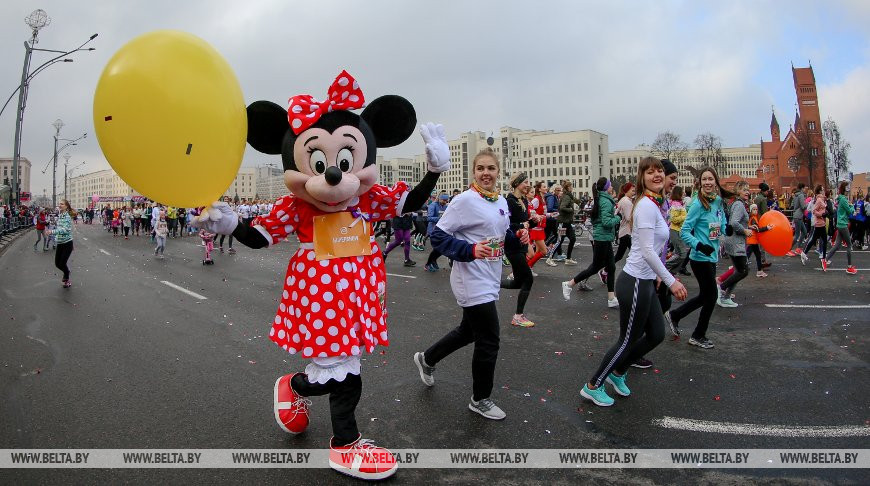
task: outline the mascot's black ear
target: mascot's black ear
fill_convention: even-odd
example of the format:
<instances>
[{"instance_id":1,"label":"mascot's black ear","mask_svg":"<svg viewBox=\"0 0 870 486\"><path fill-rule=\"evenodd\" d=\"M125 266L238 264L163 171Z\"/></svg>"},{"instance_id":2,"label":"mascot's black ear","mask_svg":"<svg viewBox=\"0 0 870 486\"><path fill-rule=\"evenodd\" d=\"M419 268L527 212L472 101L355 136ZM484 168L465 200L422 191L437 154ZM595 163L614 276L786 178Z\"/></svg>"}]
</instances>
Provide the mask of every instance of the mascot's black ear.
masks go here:
<instances>
[{"instance_id":1,"label":"mascot's black ear","mask_svg":"<svg viewBox=\"0 0 870 486\"><path fill-rule=\"evenodd\" d=\"M384 148L399 145L410 137L416 126L417 122L415 110L409 101L397 95L384 95L370 102L360 115L370 127L374 133L378 148Z\"/></svg>"},{"instance_id":2,"label":"mascot's black ear","mask_svg":"<svg viewBox=\"0 0 870 486\"><path fill-rule=\"evenodd\" d=\"M283 138L289 128L289 122L286 110L275 103L268 101L257 101L250 104L247 108L247 116L248 124L247 141L257 151L268 154L281 154Z\"/></svg>"}]
</instances>

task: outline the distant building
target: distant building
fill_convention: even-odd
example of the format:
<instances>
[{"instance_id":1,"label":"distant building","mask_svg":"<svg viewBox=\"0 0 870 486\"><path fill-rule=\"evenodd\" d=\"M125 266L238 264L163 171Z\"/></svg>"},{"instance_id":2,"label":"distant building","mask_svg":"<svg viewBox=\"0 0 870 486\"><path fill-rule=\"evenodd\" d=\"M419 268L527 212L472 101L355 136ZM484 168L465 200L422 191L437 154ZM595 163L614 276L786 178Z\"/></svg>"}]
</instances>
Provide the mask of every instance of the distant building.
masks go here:
<instances>
[{"instance_id":1,"label":"distant building","mask_svg":"<svg viewBox=\"0 0 870 486\"><path fill-rule=\"evenodd\" d=\"M425 155L419 155L413 158L403 158L385 159L381 156L377 156L377 163L379 175L378 183L389 186L393 185L399 181L405 181L411 188L419 183L426 172L427 163Z\"/></svg>"},{"instance_id":2,"label":"distant building","mask_svg":"<svg viewBox=\"0 0 870 486\"><path fill-rule=\"evenodd\" d=\"M235 199L237 197L240 199L253 199L257 193L257 168L251 167L240 167L236 177L225 192L224 196Z\"/></svg>"},{"instance_id":3,"label":"distant building","mask_svg":"<svg viewBox=\"0 0 870 486\"><path fill-rule=\"evenodd\" d=\"M94 195L98 197L97 205L102 206L108 204L114 207L124 206L133 202L138 202L144 199L141 194L134 191L132 187L121 179L113 169L106 169L68 178L68 195L58 193L58 200L66 196L73 208L85 208L94 203Z\"/></svg>"},{"instance_id":4,"label":"distant building","mask_svg":"<svg viewBox=\"0 0 870 486\"><path fill-rule=\"evenodd\" d=\"M261 165L256 168L255 178L256 184L256 198L273 201L279 197L289 193L283 178L284 173L282 168L278 168L271 164L267 165Z\"/></svg>"},{"instance_id":5,"label":"distant building","mask_svg":"<svg viewBox=\"0 0 870 486\"><path fill-rule=\"evenodd\" d=\"M31 192L30 184L31 176L31 162L26 158L20 156L18 171L19 171L18 184L20 192ZM12 174L13 158L0 158L0 183L12 187L13 178Z\"/></svg>"},{"instance_id":6,"label":"distant building","mask_svg":"<svg viewBox=\"0 0 870 486\"><path fill-rule=\"evenodd\" d=\"M852 197L863 197L870 193L870 172L866 172L862 173L857 173L853 175L853 179L850 188L850 193Z\"/></svg>"},{"instance_id":7,"label":"distant building","mask_svg":"<svg viewBox=\"0 0 870 486\"><path fill-rule=\"evenodd\" d=\"M778 193L788 192L800 182L810 185L820 185L827 186L826 177L825 149L821 129L820 111L813 69L809 66L805 68L792 68L793 78L798 107L795 117L794 125L790 127L785 137L780 137L780 127L775 115L772 115L770 124L771 142L761 142L762 160L757 171L757 177L763 180ZM816 163L811 175L806 161L800 155L806 143L805 150Z\"/></svg>"}]
</instances>

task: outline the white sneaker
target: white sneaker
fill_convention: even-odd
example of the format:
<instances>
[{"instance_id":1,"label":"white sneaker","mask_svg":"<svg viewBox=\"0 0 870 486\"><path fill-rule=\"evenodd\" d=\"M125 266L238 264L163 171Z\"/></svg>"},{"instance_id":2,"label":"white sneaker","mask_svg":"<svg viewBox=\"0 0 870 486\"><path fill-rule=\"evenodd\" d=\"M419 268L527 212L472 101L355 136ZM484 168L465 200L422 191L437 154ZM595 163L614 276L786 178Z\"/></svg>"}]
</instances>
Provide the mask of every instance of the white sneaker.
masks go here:
<instances>
[{"instance_id":1,"label":"white sneaker","mask_svg":"<svg viewBox=\"0 0 870 486\"><path fill-rule=\"evenodd\" d=\"M807 260L808 262L808 257L807 257L805 252L802 252L800 255L802 265L806 265Z\"/></svg>"},{"instance_id":2,"label":"white sneaker","mask_svg":"<svg viewBox=\"0 0 870 486\"><path fill-rule=\"evenodd\" d=\"M417 352L414 356L414 361L419 371L420 377L426 386L432 387L435 383L434 374L435 368L427 365L424 360L424 352Z\"/></svg>"},{"instance_id":3,"label":"white sneaker","mask_svg":"<svg viewBox=\"0 0 870 486\"><path fill-rule=\"evenodd\" d=\"M557 263L551 258L549 258L545 260L545 263L549 266L553 267L557 266Z\"/></svg>"},{"instance_id":4,"label":"white sneaker","mask_svg":"<svg viewBox=\"0 0 870 486\"><path fill-rule=\"evenodd\" d=\"M537 277L539 276L538 273L537 273L533 271L532 272L533 277Z\"/></svg>"},{"instance_id":5,"label":"white sneaker","mask_svg":"<svg viewBox=\"0 0 870 486\"><path fill-rule=\"evenodd\" d=\"M514 275L511 271L506 278L508 280L514 280Z\"/></svg>"},{"instance_id":6,"label":"white sneaker","mask_svg":"<svg viewBox=\"0 0 870 486\"><path fill-rule=\"evenodd\" d=\"M577 263L578 262L572 259L566 259L564 262L565 265L576 265Z\"/></svg>"},{"instance_id":7,"label":"white sneaker","mask_svg":"<svg viewBox=\"0 0 870 486\"><path fill-rule=\"evenodd\" d=\"M572 287L569 282L571 281L564 281L561 283L563 299L564 298L567 302L568 300L569 302L571 293Z\"/></svg>"},{"instance_id":8,"label":"white sneaker","mask_svg":"<svg viewBox=\"0 0 870 486\"><path fill-rule=\"evenodd\" d=\"M614 297L615 298L609 299L608 300L608 307L611 308L617 308L619 307L619 303L618 299Z\"/></svg>"},{"instance_id":9,"label":"white sneaker","mask_svg":"<svg viewBox=\"0 0 870 486\"><path fill-rule=\"evenodd\" d=\"M503 420L506 416L505 412L496 405L494 403L490 398L483 399L478 402L474 402L473 396L468 406L468 408L472 411L476 412L486 418L494 420Z\"/></svg>"},{"instance_id":10,"label":"white sneaker","mask_svg":"<svg viewBox=\"0 0 870 486\"><path fill-rule=\"evenodd\" d=\"M756 273L756 277L760 278L764 278L768 276L768 274L763 271L759 271Z\"/></svg>"}]
</instances>

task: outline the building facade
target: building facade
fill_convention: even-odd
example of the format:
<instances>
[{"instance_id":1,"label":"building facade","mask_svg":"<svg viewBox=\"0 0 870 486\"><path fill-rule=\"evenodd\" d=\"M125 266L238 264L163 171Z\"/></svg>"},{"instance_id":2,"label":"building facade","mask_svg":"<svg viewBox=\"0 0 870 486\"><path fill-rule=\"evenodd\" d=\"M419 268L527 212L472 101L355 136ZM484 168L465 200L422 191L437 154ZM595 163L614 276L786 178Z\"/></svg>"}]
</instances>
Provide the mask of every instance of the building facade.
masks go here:
<instances>
[{"instance_id":1,"label":"building facade","mask_svg":"<svg viewBox=\"0 0 870 486\"><path fill-rule=\"evenodd\" d=\"M142 197L130 185L125 182L111 168L68 178L67 186L68 194L59 193L58 199L67 198L73 208L86 208L94 202L94 195L98 196L97 204L101 206L107 204L113 207L123 206Z\"/></svg>"},{"instance_id":2,"label":"building facade","mask_svg":"<svg viewBox=\"0 0 870 486\"><path fill-rule=\"evenodd\" d=\"M757 177L763 180L778 193L788 192L801 181L809 186L820 185L827 186L826 178L825 147L822 136L820 111L813 69L809 66L805 68L792 68L794 87L798 106L794 123L784 137L780 137L780 127L774 112L771 118L770 126L771 142L761 141L762 160L757 170Z\"/></svg>"},{"instance_id":3,"label":"building facade","mask_svg":"<svg viewBox=\"0 0 870 486\"><path fill-rule=\"evenodd\" d=\"M377 163L379 175L378 183L384 185L391 186L400 181L405 181L411 188L419 183L426 172L427 165L425 153L411 158L401 158L385 159L381 156L377 156Z\"/></svg>"},{"instance_id":4,"label":"building facade","mask_svg":"<svg viewBox=\"0 0 870 486\"><path fill-rule=\"evenodd\" d=\"M269 201L273 201L289 192L284 181L282 168L276 167L272 164L257 166L255 175L256 187L256 192L255 197Z\"/></svg>"},{"instance_id":5,"label":"building facade","mask_svg":"<svg viewBox=\"0 0 870 486\"><path fill-rule=\"evenodd\" d=\"M253 167L240 167L235 178L222 196L234 199L253 199L257 194L257 168Z\"/></svg>"},{"instance_id":6,"label":"building facade","mask_svg":"<svg viewBox=\"0 0 870 486\"><path fill-rule=\"evenodd\" d=\"M23 193L31 193L31 188L30 184L31 176L31 163L27 158L21 157L19 159L18 183L19 191ZM13 160L10 156L10 158L0 158L0 183L12 187L13 177L12 172Z\"/></svg>"}]
</instances>

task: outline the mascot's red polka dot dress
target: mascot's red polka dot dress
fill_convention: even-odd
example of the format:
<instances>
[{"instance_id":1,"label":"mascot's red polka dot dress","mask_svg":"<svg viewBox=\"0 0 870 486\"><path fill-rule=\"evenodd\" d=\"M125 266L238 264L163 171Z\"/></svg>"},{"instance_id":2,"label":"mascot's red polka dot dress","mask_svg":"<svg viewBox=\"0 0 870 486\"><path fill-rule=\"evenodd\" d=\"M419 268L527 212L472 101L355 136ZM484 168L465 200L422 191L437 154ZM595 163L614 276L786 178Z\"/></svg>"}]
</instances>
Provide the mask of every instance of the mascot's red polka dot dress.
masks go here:
<instances>
[{"instance_id":1,"label":"mascot's red polka dot dress","mask_svg":"<svg viewBox=\"0 0 870 486\"><path fill-rule=\"evenodd\" d=\"M268 216L255 218L253 225L259 226L270 235L273 245L295 231L300 242L300 248L290 260L285 278L281 300L269 334L271 340L291 354L301 353L304 358L317 358L359 356L363 347L371 354L376 345L389 346L386 319L386 276L382 254L376 242L372 242L372 254L317 261L313 247L314 216L329 214L294 196L284 196L278 200ZM347 210L356 209L367 216L371 222L389 219L397 215L397 210L407 192L407 185L400 181L393 188L377 185L359 198L359 202Z\"/></svg>"}]
</instances>

